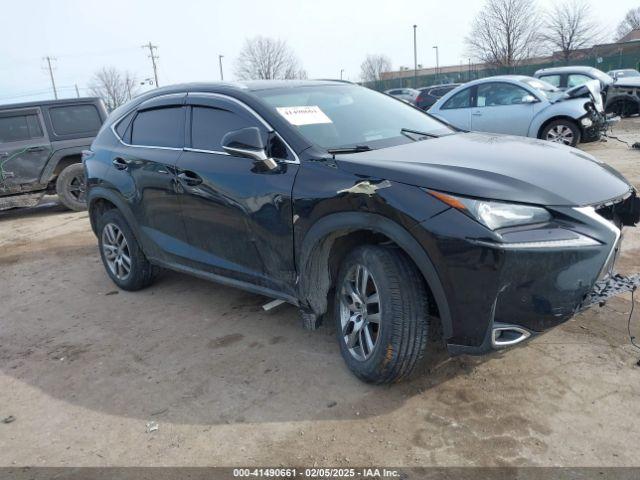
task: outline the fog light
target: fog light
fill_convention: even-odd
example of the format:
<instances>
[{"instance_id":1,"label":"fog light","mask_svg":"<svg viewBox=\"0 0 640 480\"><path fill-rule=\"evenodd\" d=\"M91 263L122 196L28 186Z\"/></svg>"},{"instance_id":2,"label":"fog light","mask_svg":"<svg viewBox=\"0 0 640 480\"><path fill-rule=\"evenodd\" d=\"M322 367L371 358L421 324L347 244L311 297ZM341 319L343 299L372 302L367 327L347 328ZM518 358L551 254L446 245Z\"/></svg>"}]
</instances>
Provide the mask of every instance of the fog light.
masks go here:
<instances>
[{"instance_id":1,"label":"fog light","mask_svg":"<svg viewBox=\"0 0 640 480\"><path fill-rule=\"evenodd\" d=\"M585 127L590 127L593 125L593 121L589 118L586 118L586 117L581 120L581 124Z\"/></svg>"}]
</instances>

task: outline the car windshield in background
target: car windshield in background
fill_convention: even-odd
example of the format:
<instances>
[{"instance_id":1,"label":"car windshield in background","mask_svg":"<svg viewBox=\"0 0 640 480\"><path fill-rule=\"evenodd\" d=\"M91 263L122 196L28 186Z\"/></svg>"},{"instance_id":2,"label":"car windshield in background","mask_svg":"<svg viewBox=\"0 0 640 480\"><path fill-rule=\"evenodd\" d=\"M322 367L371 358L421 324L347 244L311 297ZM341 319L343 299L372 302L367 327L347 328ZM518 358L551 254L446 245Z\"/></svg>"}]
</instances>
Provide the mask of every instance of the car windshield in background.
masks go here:
<instances>
[{"instance_id":1,"label":"car windshield in background","mask_svg":"<svg viewBox=\"0 0 640 480\"><path fill-rule=\"evenodd\" d=\"M537 90L551 102L555 101L561 97L563 93L562 91L551 84L543 80L532 78L527 78L522 80L522 82L533 88Z\"/></svg>"},{"instance_id":2,"label":"car windshield in background","mask_svg":"<svg viewBox=\"0 0 640 480\"><path fill-rule=\"evenodd\" d=\"M624 70L617 72L617 76L618 78L627 77L640 77L640 72L633 70L629 69L631 70Z\"/></svg>"},{"instance_id":3,"label":"car windshield in background","mask_svg":"<svg viewBox=\"0 0 640 480\"><path fill-rule=\"evenodd\" d=\"M355 147L374 149L406 143L430 136L439 136L453 133L452 129L426 114L402 102L385 95L363 87L348 85L327 85L307 87L261 90L254 92L288 121L299 130L302 135L313 143L328 150ZM425 136L406 135L405 131L420 132Z\"/></svg>"}]
</instances>

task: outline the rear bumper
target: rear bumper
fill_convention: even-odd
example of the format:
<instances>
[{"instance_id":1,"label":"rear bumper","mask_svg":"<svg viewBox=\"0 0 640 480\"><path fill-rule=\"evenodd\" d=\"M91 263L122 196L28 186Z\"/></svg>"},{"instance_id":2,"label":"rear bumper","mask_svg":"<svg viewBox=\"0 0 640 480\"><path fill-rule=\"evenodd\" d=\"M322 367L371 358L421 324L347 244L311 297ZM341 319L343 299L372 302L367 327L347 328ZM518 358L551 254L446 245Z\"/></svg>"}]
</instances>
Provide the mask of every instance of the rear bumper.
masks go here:
<instances>
[{"instance_id":1,"label":"rear bumper","mask_svg":"<svg viewBox=\"0 0 640 480\"><path fill-rule=\"evenodd\" d=\"M488 240L485 229L465 215L453 209L442 213L423 224L421 241L434 261L446 292L451 315L450 334L446 339L450 353L483 354L496 349L494 328L511 329L508 338L515 338L515 330L524 330L530 337L563 323L585 307L585 300L590 297L597 282L612 271L613 262L620 245L620 229L600 215L587 216L579 209L564 208L554 212L564 219L556 224L503 233L501 240L523 242L557 235L558 231L579 233L597 240L598 245L565 247L556 245L548 248L505 248L504 244ZM461 238L459 232L466 232L465 238Z\"/></svg>"}]
</instances>

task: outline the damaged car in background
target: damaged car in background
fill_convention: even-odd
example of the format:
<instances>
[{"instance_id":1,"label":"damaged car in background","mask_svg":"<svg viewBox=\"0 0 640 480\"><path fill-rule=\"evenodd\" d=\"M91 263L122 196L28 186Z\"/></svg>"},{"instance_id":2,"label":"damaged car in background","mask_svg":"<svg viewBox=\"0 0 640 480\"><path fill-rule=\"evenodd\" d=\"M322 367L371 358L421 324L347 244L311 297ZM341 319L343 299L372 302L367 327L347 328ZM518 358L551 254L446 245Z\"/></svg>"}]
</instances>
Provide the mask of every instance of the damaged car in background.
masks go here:
<instances>
[{"instance_id":1,"label":"damaged car in background","mask_svg":"<svg viewBox=\"0 0 640 480\"><path fill-rule=\"evenodd\" d=\"M536 78L516 75L489 77L467 83L450 92L439 100L429 109L429 113L460 129L532 137L573 146L581 142L597 140L606 129L608 122L604 114L603 102L597 81L588 82L563 92L550 84Z\"/></svg>"},{"instance_id":2,"label":"damaged car in background","mask_svg":"<svg viewBox=\"0 0 640 480\"><path fill-rule=\"evenodd\" d=\"M598 302L606 299L602 291L613 280L633 285L633 278L612 277L624 226L634 226L640 218L640 201L633 186L617 171L588 154L561 144L513 136L462 132L409 105L360 86L332 81L260 81L179 85L152 90L114 111L84 156L90 218L107 275L123 290L137 290L151 285L158 267L176 270L298 306L304 328L315 329L323 322L333 322L342 357L355 376L372 383L396 382L420 371L430 353L428 339L431 332L440 330L451 354L482 354L515 345L565 321L593 302L593 291L599 292Z\"/></svg>"}]
</instances>

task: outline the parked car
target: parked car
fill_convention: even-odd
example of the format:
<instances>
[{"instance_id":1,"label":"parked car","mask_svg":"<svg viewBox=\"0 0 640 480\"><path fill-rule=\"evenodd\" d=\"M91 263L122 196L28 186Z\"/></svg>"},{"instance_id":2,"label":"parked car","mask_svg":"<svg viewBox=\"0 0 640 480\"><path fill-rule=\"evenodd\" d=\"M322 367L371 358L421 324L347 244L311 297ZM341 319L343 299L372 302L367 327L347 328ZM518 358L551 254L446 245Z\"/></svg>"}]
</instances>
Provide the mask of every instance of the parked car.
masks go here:
<instances>
[{"instance_id":1,"label":"parked car","mask_svg":"<svg viewBox=\"0 0 640 480\"><path fill-rule=\"evenodd\" d=\"M595 286L606 282L620 245L621 227L638 223L640 208L636 190L622 175L590 155L561 145L510 136L460 132L419 110L364 87L332 81L257 81L238 84L192 84L160 88L146 93L114 111L84 157L88 187L89 216L107 275L123 290L137 290L152 284L156 267L165 267L288 302L300 308L303 325L314 330L323 319L333 320L342 355L350 369L362 380L379 383L398 381L418 371L428 355L428 333L441 328L450 352L480 354L513 345L571 318Z\"/></svg>"},{"instance_id":2,"label":"parked car","mask_svg":"<svg viewBox=\"0 0 640 480\"><path fill-rule=\"evenodd\" d=\"M537 70L533 76L552 84L562 90L581 85L591 80L597 80L600 84L606 112L624 117L640 113L640 79L632 75L623 76L618 75L616 79L596 68L583 66L568 66ZM617 70L612 72L621 72Z\"/></svg>"},{"instance_id":3,"label":"parked car","mask_svg":"<svg viewBox=\"0 0 640 480\"><path fill-rule=\"evenodd\" d=\"M525 76L512 75L489 77L473 81L462 85L440 99L428 112L460 129L532 137L574 146L581 141L590 141L598 138L606 123L603 113L602 100L595 85L590 91L585 85L563 92L541 80Z\"/></svg>"},{"instance_id":4,"label":"parked car","mask_svg":"<svg viewBox=\"0 0 640 480\"><path fill-rule=\"evenodd\" d=\"M612 70L606 73L616 81L624 78L625 79L629 78L640 77L640 72L634 69L619 69L615 70Z\"/></svg>"},{"instance_id":5,"label":"parked car","mask_svg":"<svg viewBox=\"0 0 640 480\"><path fill-rule=\"evenodd\" d=\"M447 93L461 85L460 83L449 83L451 84L434 85L418 89L419 93L415 100L415 105L424 110L428 110L436 101Z\"/></svg>"},{"instance_id":6,"label":"parked car","mask_svg":"<svg viewBox=\"0 0 640 480\"><path fill-rule=\"evenodd\" d=\"M415 89L409 88L400 88L387 90L384 93L404 101L408 103L415 103L415 100L419 93L419 91Z\"/></svg>"},{"instance_id":7,"label":"parked car","mask_svg":"<svg viewBox=\"0 0 640 480\"><path fill-rule=\"evenodd\" d=\"M0 210L18 207L35 206L46 193L57 193L62 204L73 210L86 209L85 198L84 172L81 162L81 152L89 147L107 115L102 101L96 98L75 99L0 105Z\"/></svg>"}]
</instances>

